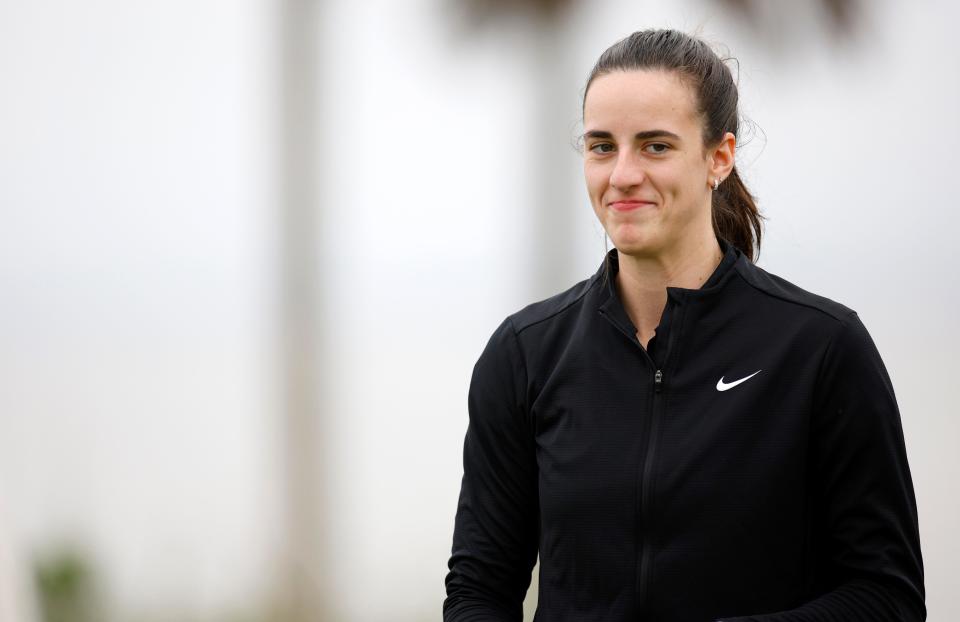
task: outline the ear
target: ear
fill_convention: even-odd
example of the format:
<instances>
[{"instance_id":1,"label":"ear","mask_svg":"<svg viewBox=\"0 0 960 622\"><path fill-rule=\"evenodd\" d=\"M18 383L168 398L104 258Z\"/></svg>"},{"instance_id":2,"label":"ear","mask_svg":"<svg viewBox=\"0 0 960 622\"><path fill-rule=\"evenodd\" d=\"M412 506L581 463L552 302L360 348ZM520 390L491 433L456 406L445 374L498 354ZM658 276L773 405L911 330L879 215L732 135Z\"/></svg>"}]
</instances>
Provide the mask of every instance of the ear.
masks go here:
<instances>
[{"instance_id":1,"label":"ear","mask_svg":"<svg viewBox=\"0 0 960 622\"><path fill-rule=\"evenodd\" d=\"M708 151L708 158L710 177L707 181L708 185L712 185L714 179L718 178L722 180L727 178L730 174L735 164L736 139L733 133L727 132L717 145Z\"/></svg>"}]
</instances>

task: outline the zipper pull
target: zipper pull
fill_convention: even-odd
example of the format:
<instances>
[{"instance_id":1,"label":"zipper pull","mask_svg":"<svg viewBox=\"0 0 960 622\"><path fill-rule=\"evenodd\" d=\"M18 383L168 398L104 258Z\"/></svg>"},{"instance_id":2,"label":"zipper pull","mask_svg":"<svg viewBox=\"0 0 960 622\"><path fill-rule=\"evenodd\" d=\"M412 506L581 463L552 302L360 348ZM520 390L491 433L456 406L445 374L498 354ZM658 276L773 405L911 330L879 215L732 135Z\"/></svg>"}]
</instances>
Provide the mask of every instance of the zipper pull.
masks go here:
<instances>
[{"instance_id":1,"label":"zipper pull","mask_svg":"<svg viewBox=\"0 0 960 622\"><path fill-rule=\"evenodd\" d=\"M658 369L655 374L655 392L660 394L662 383L662 371Z\"/></svg>"}]
</instances>

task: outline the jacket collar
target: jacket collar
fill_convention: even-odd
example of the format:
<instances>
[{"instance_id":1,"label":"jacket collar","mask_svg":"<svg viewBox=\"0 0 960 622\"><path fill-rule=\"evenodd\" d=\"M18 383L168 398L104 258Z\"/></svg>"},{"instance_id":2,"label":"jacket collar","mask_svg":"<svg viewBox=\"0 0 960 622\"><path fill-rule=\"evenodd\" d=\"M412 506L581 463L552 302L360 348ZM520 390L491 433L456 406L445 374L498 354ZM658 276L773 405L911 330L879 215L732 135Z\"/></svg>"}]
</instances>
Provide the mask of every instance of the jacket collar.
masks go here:
<instances>
[{"instance_id":1,"label":"jacket collar","mask_svg":"<svg viewBox=\"0 0 960 622\"><path fill-rule=\"evenodd\" d=\"M676 301L687 298L697 298L718 293L736 272L734 266L739 263L749 263L747 257L738 248L721 237L717 237L718 242L723 253L723 258L706 282L699 289L692 289L676 287L666 287L668 297ZM617 249L613 248L607 254L594 276L602 284L599 293L599 309L631 327L630 322L615 286L615 277L619 269L619 259Z\"/></svg>"}]
</instances>

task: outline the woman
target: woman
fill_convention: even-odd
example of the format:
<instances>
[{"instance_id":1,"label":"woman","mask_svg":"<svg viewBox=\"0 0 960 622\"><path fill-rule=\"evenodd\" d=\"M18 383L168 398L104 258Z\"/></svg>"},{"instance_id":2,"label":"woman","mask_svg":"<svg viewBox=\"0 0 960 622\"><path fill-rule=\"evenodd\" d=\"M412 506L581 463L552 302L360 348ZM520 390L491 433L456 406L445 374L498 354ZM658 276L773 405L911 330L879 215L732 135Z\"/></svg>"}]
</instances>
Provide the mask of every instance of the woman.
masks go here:
<instances>
[{"instance_id":1,"label":"woman","mask_svg":"<svg viewBox=\"0 0 960 622\"><path fill-rule=\"evenodd\" d=\"M639 31L606 50L593 69L584 94L584 170L590 202L614 246L595 275L568 290L509 315L494 332L474 369L468 398L469 422L464 445L464 472L446 583L444 620L519 620L533 565L541 555L537 620L697 622L910 621L925 620L923 573L914 494L893 387L876 348L855 312L758 268L752 261L760 245L760 215L736 171L737 91L728 68L703 42L675 31Z\"/></svg>"}]
</instances>

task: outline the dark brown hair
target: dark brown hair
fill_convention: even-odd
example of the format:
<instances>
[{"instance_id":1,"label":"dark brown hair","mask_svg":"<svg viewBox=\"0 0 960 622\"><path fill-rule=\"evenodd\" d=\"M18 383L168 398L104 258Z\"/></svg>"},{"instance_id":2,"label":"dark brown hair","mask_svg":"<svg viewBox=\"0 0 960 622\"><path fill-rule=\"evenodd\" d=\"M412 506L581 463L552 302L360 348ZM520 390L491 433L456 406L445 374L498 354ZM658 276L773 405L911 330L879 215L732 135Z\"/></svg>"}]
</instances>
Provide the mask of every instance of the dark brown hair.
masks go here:
<instances>
[{"instance_id":1,"label":"dark brown hair","mask_svg":"<svg viewBox=\"0 0 960 622\"><path fill-rule=\"evenodd\" d=\"M697 38L675 30L651 29L636 32L612 45L600 57L592 69L583 92L583 102L593 79L611 72L641 69L663 69L677 72L682 80L693 88L698 112L703 120L702 142L705 147L718 144L727 131L739 138L738 90L728 67L706 43ZM762 234L761 223L763 218L735 166L712 196L712 217L714 233L739 249L753 262L759 255Z\"/></svg>"}]
</instances>

